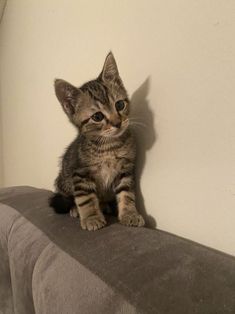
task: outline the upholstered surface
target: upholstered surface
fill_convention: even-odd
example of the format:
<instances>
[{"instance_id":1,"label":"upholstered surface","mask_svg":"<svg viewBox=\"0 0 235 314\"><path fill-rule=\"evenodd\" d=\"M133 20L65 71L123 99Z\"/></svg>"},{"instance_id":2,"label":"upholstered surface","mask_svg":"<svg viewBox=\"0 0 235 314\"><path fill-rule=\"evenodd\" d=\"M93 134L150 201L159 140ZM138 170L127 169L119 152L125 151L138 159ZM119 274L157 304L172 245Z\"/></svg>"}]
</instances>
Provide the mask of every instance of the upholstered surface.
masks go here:
<instances>
[{"instance_id":1,"label":"upholstered surface","mask_svg":"<svg viewBox=\"0 0 235 314\"><path fill-rule=\"evenodd\" d=\"M235 258L207 248L200 245L161 231L144 228L130 228L119 225L115 220L111 220L107 227L95 232L82 231L79 225L79 221L68 216L55 215L47 204L47 199L51 195L50 191L27 187L13 187L0 190L0 314L7 314L17 313L22 314L69 314L118 313L191 314L195 313L208 314L218 314L235 313Z\"/></svg>"}]
</instances>

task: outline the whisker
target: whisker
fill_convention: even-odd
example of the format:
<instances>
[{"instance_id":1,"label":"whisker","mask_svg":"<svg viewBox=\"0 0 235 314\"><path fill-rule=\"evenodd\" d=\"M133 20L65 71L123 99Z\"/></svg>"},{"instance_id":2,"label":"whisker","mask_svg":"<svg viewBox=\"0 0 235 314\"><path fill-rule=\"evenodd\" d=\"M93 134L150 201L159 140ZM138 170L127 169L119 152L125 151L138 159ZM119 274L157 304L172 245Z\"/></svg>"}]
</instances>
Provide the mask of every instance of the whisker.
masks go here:
<instances>
[{"instance_id":1,"label":"whisker","mask_svg":"<svg viewBox=\"0 0 235 314\"><path fill-rule=\"evenodd\" d=\"M129 119L130 123L132 123L139 124L147 127L147 124L143 122L140 120L132 118Z\"/></svg>"},{"instance_id":2,"label":"whisker","mask_svg":"<svg viewBox=\"0 0 235 314\"><path fill-rule=\"evenodd\" d=\"M130 121L130 126L138 127L147 128L147 125L143 124L144 123L138 122Z\"/></svg>"}]
</instances>

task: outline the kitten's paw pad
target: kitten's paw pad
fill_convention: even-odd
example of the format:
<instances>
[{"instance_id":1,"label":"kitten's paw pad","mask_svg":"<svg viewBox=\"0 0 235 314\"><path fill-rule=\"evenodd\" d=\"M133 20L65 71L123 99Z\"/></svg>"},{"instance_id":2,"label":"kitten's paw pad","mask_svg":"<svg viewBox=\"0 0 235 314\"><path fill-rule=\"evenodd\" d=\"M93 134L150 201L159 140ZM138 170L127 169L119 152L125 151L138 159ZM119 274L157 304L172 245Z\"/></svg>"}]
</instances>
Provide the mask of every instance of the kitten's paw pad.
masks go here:
<instances>
[{"instance_id":1,"label":"kitten's paw pad","mask_svg":"<svg viewBox=\"0 0 235 314\"><path fill-rule=\"evenodd\" d=\"M81 221L81 225L82 229L86 230L93 231L103 228L106 224L106 221L104 217L97 215L93 216L91 216L86 218L82 220Z\"/></svg>"},{"instance_id":2,"label":"kitten's paw pad","mask_svg":"<svg viewBox=\"0 0 235 314\"><path fill-rule=\"evenodd\" d=\"M145 222L143 218L140 214L133 212L135 213L127 213L120 217L120 223L127 226L141 227L144 226Z\"/></svg>"},{"instance_id":3,"label":"kitten's paw pad","mask_svg":"<svg viewBox=\"0 0 235 314\"><path fill-rule=\"evenodd\" d=\"M77 218L79 215L76 207L73 207L70 211L70 216L73 218Z\"/></svg>"}]
</instances>

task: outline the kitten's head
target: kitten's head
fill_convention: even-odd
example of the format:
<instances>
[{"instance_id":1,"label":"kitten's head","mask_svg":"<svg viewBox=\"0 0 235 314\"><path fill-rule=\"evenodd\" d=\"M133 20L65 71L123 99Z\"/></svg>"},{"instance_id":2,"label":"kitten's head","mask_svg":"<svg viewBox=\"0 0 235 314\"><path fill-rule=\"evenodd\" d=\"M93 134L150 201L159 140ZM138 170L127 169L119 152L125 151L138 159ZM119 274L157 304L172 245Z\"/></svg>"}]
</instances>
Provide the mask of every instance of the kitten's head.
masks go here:
<instances>
[{"instance_id":1,"label":"kitten's head","mask_svg":"<svg viewBox=\"0 0 235 314\"><path fill-rule=\"evenodd\" d=\"M94 136L115 137L119 136L127 129L129 122L128 118L129 112L129 101L127 93L120 78L118 70L113 54L110 52L107 56L101 73L97 79L87 82L79 88L77 88L65 81L59 79L55 80L55 89L56 95L69 119L79 130L83 134L87 136Z\"/></svg>"}]
</instances>

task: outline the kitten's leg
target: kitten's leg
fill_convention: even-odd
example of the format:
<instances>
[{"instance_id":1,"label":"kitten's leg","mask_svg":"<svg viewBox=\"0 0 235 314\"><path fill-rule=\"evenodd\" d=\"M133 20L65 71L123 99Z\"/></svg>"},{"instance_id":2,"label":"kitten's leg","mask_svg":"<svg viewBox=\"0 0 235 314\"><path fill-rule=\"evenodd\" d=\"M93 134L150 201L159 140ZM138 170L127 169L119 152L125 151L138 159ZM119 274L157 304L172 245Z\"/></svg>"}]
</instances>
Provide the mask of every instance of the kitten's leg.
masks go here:
<instances>
[{"instance_id":1,"label":"kitten's leg","mask_svg":"<svg viewBox=\"0 0 235 314\"><path fill-rule=\"evenodd\" d=\"M134 181L132 175L127 173L123 173L125 174L121 174L120 179L116 186L114 190L116 194L118 210L118 216L120 223L129 226L136 226L140 227L144 225L145 223L143 218L138 212L136 208L135 202Z\"/></svg>"},{"instance_id":2,"label":"kitten's leg","mask_svg":"<svg viewBox=\"0 0 235 314\"><path fill-rule=\"evenodd\" d=\"M73 176L74 200L80 217L80 221L82 229L92 230L96 230L102 228L106 223L104 216L100 209L99 202L98 198L96 194L96 186L94 182L89 178L85 177L78 173L75 173Z\"/></svg>"},{"instance_id":3,"label":"kitten's leg","mask_svg":"<svg viewBox=\"0 0 235 314\"><path fill-rule=\"evenodd\" d=\"M71 208L70 211L70 216L73 218L77 218L79 215L78 211L76 206L75 206Z\"/></svg>"}]
</instances>

